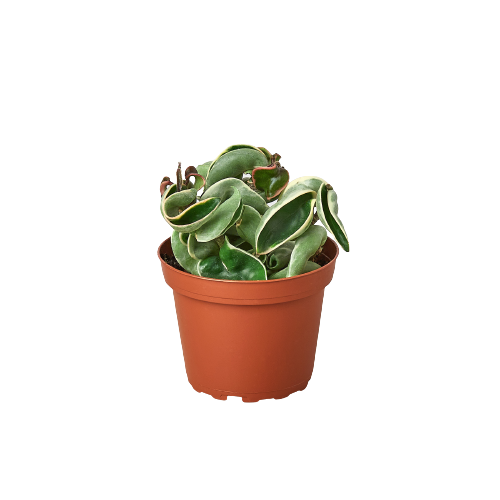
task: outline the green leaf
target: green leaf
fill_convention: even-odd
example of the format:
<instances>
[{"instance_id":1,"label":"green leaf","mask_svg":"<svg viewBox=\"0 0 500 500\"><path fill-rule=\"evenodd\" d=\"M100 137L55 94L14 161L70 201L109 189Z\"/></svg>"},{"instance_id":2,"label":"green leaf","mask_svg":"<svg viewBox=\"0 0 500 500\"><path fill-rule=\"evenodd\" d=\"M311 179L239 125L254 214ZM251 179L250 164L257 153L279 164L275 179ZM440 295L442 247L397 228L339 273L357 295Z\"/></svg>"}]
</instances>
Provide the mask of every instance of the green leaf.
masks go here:
<instances>
[{"instance_id":1,"label":"green leaf","mask_svg":"<svg viewBox=\"0 0 500 500\"><path fill-rule=\"evenodd\" d=\"M162 213L165 213L168 218L174 218L179 215L179 211L191 204L196 198L196 189L188 189L165 196L166 191L162 197Z\"/></svg>"},{"instance_id":2,"label":"green leaf","mask_svg":"<svg viewBox=\"0 0 500 500\"><path fill-rule=\"evenodd\" d=\"M220 203L220 198L208 198L189 207L176 217L168 217L164 212L162 207L162 213L165 219L173 229L179 232L185 232L189 233L197 230L210 220L214 215Z\"/></svg>"},{"instance_id":3,"label":"green leaf","mask_svg":"<svg viewBox=\"0 0 500 500\"><path fill-rule=\"evenodd\" d=\"M252 176L255 187L259 190L264 192L267 200L275 199L286 187L289 181L289 175L288 171L277 163L272 165L263 167L256 167L253 171Z\"/></svg>"},{"instance_id":4,"label":"green leaf","mask_svg":"<svg viewBox=\"0 0 500 500\"><path fill-rule=\"evenodd\" d=\"M243 210L242 217L236 225L236 229L240 237L247 242L251 244L255 250L256 244L255 238L256 236L256 230L261 220L261 216L257 210L250 206L244 204Z\"/></svg>"},{"instance_id":5,"label":"green leaf","mask_svg":"<svg viewBox=\"0 0 500 500\"><path fill-rule=\"evenodd\" d=\"M225 241L220 250L219 256L213 256L203 260L198 263L198 271L201 276L214 279L237 280L242 280L246 281L253 280L267 280L266 268L259 259L242 250L231 245L226 236Z\"/></svg>"},{"instance_id":6,"label":"green leaf","mask_svg":"<svg viewBox=\"0 0 500 500\"><path fill-rule=\"evenodd\" d=\"M226 229L234 224L241 215L243 208L240 192L236 188L232 188L232 194L226 193L214 216L209 221L196 231L196 237L199 242L207 242L211 241L225 233Z\"/></svg>"},{"instance_id":7,"label":"green leaf","mask_svg":"<svg viewBox=\"0 0 500 500\"><path fill-rule=\"evenodd\" d=\"M346 232L342 223L337 214L338 212L337 195L333 189L328 189L327 184L323 183L319 189L317 201L317 213L321 222L331 234L333 234L337 241L346 252L349 252L349 244Z\"/></svg>"},{"instance_id":8,"label":"green leaf","mask_svg":"<svg viewBox=\"0 0 500 500\"><path fill-rule=\"evenodd\" d=\"M188 245L189 233L180 233L179 236L179 238L182 244L184 244L186 246Z\"/></svg>"},{"instance_id":9,"label":"green leaf","mask_svg":"<svg viewBox=\"0 0 500 500\"><path fill-rule=\"evenodd\" d=\"M304 274L321 268L322 267L318 264L311 261L307 261L303 270L300 274ZM288 268L285 268L269 277L270 280L277 279L287 278Z\"/></svg>"},{"instance_id":10,"label":"green leaf","mask_svg":"<svg viewBox=\"0 0 500 500\"><path fill-rule=\"evenodd\" d=\"M241 195L243 204L250 206L257 210L260 214L264 214L268 210L268 206L262 197L251 189L249 186L239 179L229 178L220 181L213 185L202 195L201 200L211 197L223 198L228 192L231 192L231 188L237 188Z\"/></svg>"},{"instance_id":11,"label":"green leaf","mask_svg":"<svg viewBox=\"0 0 500 500\"><path fill-rule=\"evenodd\" d=\"M312 220L316 198L316 193L311 190L302 189L279 201L266 212L263 217L256 232L256 250L257 254L265 254L269 253L286 242L295 239L303 233L309 226Z\"/></svg>"},{"instance_id":12,"label":"green leaf","mask_svg":"<svg viewBox=\"0 0 500 500\"><path fill-rule=\"evenodd\" d=\"M251 168L258 166L265 166L267 163L266 155L257 149L244 148L230 151L222 155L219 159L214 162L209 171L207 181L207 189L219 181L226 178L236 178L242 176L244 172Z\"/></svg>"},{"instance_id":13,"label":"green leaf","mask_svg":"<svg viewBox=\"0 0 500 500\"><path fill-rule=\"evenodd\" d=\"M187 246L183 244L180 240L180 233L173 231L171 238L171 244L173 253L175 257L181 266L188 272L194 275L199 275L198 270L198 260L193 259L189 254Z\"/></svg>"},{"instance_id":14,"label":"green leaf","mask_svg":"<svg viewBox=\"0 0 500 500\"><path fill-rule=\"evenodd\" d=\"M296 242L288 241L268 255L267 264L268 269L275 273L288 266L291 256L293 250Z\"/></svg>"},{"instance_id":15,"label":"green leaf","mask_svg":"<svg viewBox=\"0 0 500 500\"><path fill-rule=\"evenodd\" d=\"M319 249L323 247L327 239L327 233L326 229L320 226L310 226L296 241L293 249L288 267L287 277L290 277L301 274L308 260L316 254Z\"/></svg>"},{"instance_id":16,"label":"green leaf","mask_svg":"<svg viewBox=\"0 0 500 500\"><path fill-rule=\"evenodd\" d=\"M197 169L198 173L204 177L206 179L207 178L209 169L212 163L212 161L208 161L210 162L207 162L198 166Z\"/></svg>"},{"instance_id":17,"label":"green leaf","mask_svg":"<svg viewBox=\"0 0 500 500\"><path fill-rule=\"evenodd\" d=\"M262 147L258 147L258 149L262 151L265 154L268 164L272 162L271 161L272 155L270 153L266 148Z\"/></svg>"},{"instance_id":18,"label":"green leaf","mask_svg":"<svg viewBox=\"0 0 500 500\"><path fill-rule=\"evenodd\" d=\"M323 179L313 176L303 176L292 181L286 186L285 190L281 193L280 198L281 199L286 196L290 195L298 190L307 189L317 192L323 183L327 183Z\"/></svg>"},{"instance_id":19,"label":"green leaf","mask_svg":"<svg viewBox=\"0 0 500 500\"><path fill-rule=\"evenodd\" d=\"M215 241L205 242L198 242L194 233L190 233L187 246L189 255L196 260L202 260L208 257L220 254L219 253L219 245Z\"/></svg>"}]
</instances>

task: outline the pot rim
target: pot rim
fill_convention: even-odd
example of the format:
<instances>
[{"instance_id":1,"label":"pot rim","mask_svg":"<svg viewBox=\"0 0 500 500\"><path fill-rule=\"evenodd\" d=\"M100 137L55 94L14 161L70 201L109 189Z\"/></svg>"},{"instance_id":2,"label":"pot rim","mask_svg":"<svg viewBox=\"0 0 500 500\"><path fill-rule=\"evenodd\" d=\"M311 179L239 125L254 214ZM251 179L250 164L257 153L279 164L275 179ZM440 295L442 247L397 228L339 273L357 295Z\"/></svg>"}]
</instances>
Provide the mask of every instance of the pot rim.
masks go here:
<instances>
[{"instance_id":1,"label":"pot rim","mask_svg":"<svg viewBox=\"0 0 500 500\"><path fill-rule=\"evenodd\" d=\"M313 271L303 274L291 277L287 277L278 279L269 280L229 280L215 279L194 275L186 271L181 271L176 269L165 262L162 258L160 252L162 246L172 237L170 236L159 245L157 253L159 260L169 267L169 271L176 273L183 277L188 276L195 279L212 282L227 283L252 284L275 283L299 279L308 276L324 271L330 266L334 266L340 252L338 244L330 237L327 238L335 247L336 251L334 257L325 265Z\"/></svg>"}]
</instances>

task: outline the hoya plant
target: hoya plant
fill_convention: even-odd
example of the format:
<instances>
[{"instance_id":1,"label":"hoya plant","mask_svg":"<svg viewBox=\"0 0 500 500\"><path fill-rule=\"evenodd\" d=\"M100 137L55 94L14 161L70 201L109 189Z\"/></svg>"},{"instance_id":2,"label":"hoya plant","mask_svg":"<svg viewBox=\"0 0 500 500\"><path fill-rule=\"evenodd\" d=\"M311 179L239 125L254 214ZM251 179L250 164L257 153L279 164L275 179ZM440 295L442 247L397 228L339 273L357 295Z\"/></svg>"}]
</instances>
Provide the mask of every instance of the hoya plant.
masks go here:
<instances>
[{"instance_id":1,"label":"hoya plant","mask_svg":"<svg viewBox=\"0 0 500 500\"><path fill-rule=\"evenodd\" d=\"M173 230L171 241L173 253L178 264L188 273L208 278L231 280L265 280L292 277L318 269L321 264L321 253L329 231L345 251L349 252L349 242L343 225L338 216L337 196L330 183L318 177L304 176L290 182L289 173L280 163L280 154L271 155L266 148L246 145L233 145L225 150L216 158L197 167L189 166L183 174L180 162L174 183L166 176L161 183L161 213Z\"/></svg>"}]
</instances>

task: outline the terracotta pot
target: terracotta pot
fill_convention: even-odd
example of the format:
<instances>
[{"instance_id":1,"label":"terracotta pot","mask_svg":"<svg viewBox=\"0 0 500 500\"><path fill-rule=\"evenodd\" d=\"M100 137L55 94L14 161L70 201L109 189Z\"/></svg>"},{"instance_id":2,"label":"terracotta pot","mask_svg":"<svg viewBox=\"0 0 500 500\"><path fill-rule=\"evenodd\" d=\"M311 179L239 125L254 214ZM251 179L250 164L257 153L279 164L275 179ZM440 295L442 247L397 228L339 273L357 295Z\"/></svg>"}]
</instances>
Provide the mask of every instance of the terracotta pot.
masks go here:
<instances>
[{"instance_id":1,"label":"terracotta pot","mask_svg":"<svg viewBox=\"0 0 500 500\"><path fill-rule=\"evenodd\" d=\"M331 261L318 270L291 278L266 281L239 281L217 280L199 277L175 269L162 260L160 254L172 255L170 238L161 244L158 251L165 280L173 290L186 369L188 380L196 391L206 393L217 399L226 400L228 395L242 397L244 402L254 402L264 399L288 397L291 393L305 389L312 375L324 293L324 289L332 279L339 250L336 243L329 238L322 253Z\"/></svg>"}]
</instances>

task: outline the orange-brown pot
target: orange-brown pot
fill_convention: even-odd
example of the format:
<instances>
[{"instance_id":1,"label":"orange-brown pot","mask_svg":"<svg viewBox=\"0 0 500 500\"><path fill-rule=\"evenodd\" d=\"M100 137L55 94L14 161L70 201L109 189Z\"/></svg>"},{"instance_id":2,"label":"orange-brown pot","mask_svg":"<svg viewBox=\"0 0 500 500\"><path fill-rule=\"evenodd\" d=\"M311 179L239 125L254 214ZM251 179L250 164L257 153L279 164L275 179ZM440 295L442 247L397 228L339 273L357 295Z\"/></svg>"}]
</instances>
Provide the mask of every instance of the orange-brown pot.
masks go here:
<instances>
[{"instance_id":1,"label":"orange-brown pot","mask_svg":"<svg viewBox=\"0 0 500 500\"><path fill-rule=\"evenodd\" d=\"M286 397L295 392L305 389L312 375L323 301L324 289L332 279L339 250L335 242L328 238L322 253L331 261L318 270L296 277L265 281L234 281L210 279L196 276L175 269L162 260L160 254L172 255L170 237L160 245L158 251L165 280L173 290L185 363L188 380L196 391L207 393L217 399L226 400L228 395L242 397L244 402L254 402L264 399Z\"/></svg>"}]
</instances>

